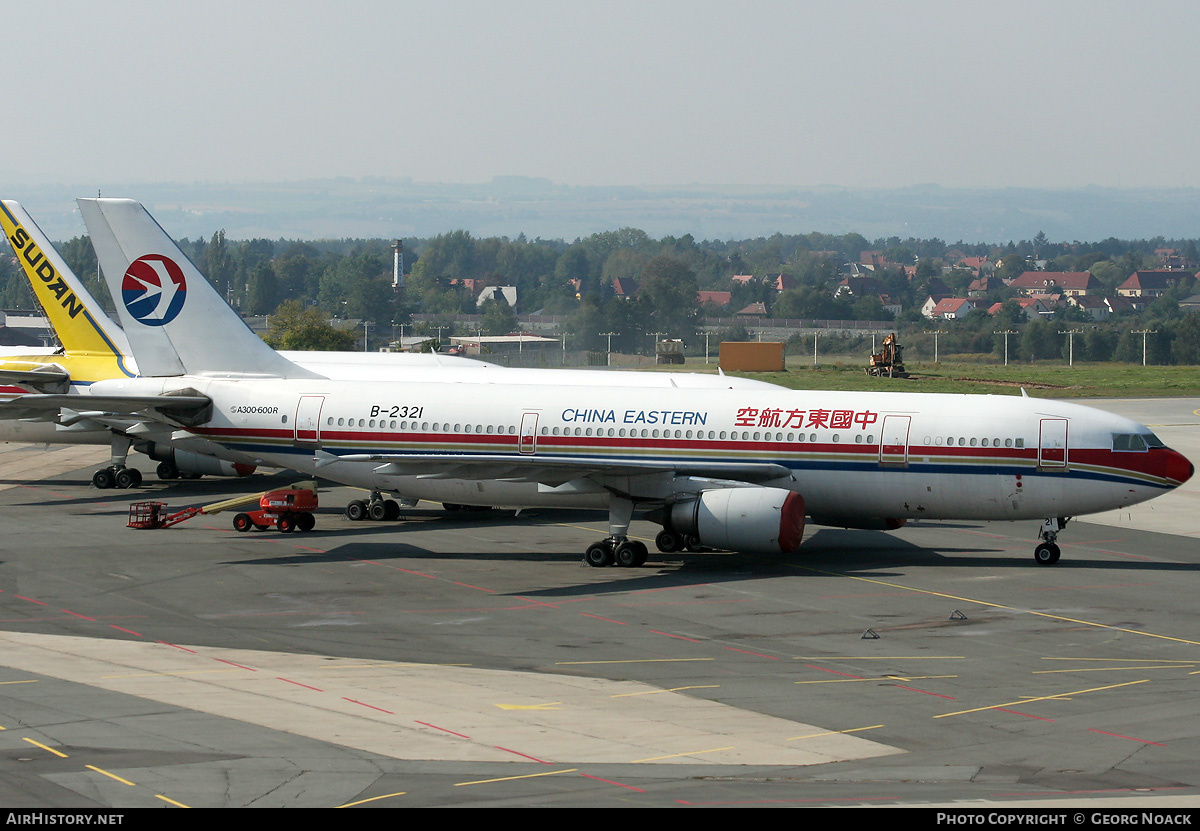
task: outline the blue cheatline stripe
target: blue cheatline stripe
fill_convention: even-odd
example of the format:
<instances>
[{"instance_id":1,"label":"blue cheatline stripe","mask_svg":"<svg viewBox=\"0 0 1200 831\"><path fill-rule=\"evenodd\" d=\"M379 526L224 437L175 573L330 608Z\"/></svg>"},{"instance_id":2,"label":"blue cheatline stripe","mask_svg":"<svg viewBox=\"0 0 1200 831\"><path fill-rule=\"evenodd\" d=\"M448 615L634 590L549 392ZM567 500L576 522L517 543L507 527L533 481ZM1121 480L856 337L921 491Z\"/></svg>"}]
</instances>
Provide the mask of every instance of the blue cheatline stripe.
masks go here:
<instances>
[{"instance_id":1,"label":"blue cheatline stripe","mask_svg":"<svg viewBox=\"0 0 1200 831\"><path fill-rule=\"evenodd\" d=\"M982 469L998 475L1020 475L1024 477L1065 477L1076 480L1091 480L1154 487L1169 490L1176 486L1167 480L1147 474L1142 478L1133 475L1072 467L1066 470L1040 470L1032 463L1028 466L1000 464L957 463L910 463L906 466L880 464L876 456L850 461L783 459L752 457L732 458L724 457L633 456L594 456L543 452L532 456L511 452L513 460L545 458L576 461L582 464L593 463L601 467L607 462L658 462L688 464L723 463L778 464L796 473L834 472L911 473L946 475L977 474ZM243 452L312 456L316 447L244 442L227 442ZM380 447L325 447L319 448L332 455L381 454ZM413 457L457 452L453 450L414 450L406 452ZM464 464L479 453L461 452ZM378 464L386 464L388 460L380 460Z\"/></svg>"}]
</instances>

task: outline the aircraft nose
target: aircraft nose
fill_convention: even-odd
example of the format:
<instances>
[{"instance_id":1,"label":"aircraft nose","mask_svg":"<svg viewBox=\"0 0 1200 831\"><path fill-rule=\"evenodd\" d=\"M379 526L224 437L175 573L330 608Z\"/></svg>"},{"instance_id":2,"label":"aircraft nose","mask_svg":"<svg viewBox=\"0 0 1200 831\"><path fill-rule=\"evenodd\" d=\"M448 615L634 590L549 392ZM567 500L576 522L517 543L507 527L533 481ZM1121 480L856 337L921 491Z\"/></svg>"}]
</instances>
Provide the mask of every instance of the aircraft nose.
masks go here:
<instances>
[{"instance_id":1,"label":"aircraft nose","mask_svg":"<svg viewBox=\"0 0 1200 831\"><path fill-rule=\"evenodd\" d=\"M1164 454L1160 462L1160 475L1181 485L1190 479L1194 473L1194 465L1182 454L1172 449L1164 448Z\"/></svg>"}]
</instances>

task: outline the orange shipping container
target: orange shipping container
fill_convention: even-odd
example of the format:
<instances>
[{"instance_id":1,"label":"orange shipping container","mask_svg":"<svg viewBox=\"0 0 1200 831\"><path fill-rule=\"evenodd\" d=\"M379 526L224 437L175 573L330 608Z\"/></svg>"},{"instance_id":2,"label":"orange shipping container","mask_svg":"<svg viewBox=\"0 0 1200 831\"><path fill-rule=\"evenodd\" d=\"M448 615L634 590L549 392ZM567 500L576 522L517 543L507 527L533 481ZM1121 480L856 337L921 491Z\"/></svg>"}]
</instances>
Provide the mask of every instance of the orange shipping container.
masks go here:
<instances>
[{"instance_id":1,"label":"orange shipping container","mask_svg":"<svg viewBox=\"0 0 1200 831\"><path fill-rule=\"evenodd\" d=\"M724 371L781 371L785 369L784 342L721 342L719 349L719 366Z\"/></svg>"}]
</instances>

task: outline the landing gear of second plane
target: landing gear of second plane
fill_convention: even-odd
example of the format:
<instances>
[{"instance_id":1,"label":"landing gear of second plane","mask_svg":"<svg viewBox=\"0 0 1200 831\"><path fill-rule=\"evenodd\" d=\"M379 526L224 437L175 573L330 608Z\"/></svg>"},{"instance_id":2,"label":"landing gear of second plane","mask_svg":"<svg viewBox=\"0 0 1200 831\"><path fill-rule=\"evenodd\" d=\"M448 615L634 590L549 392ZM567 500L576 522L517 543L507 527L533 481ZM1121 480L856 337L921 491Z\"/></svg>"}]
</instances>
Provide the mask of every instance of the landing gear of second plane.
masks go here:
<instances>
[{"instance_id":1,"label":"landing gear of second plane","mask_svg":"<svg viewBox=\"0 0 1200 831\"><path fill-rule=\"evenodd\" d=\"M354 500L347 504L345 512L347 519L354 521L370 520L375 521L394 521L400 518L401 511L399 503L391 499L385 499L379 491L373 491L367 500Z\"/></svg>"},{"instance_id":2,"label":"landing gear of second plane","mask_svg":"<svg viewBox=\"0 0 1200 831\"><path fill-rule=\"evenodd\" d=\"M1036 546L1034 553L1035 561L1040 565L1055 565L1059 560L1061 552L1056 542L1058 532L1062 530L1069 521L1070 517L1060 517L1058 518L1047 518L1043 523L1039 535L1042 542Z\"/></svg>"},{"instance_id":3,"label":"landing gear of second plane","mask_svg":"<svg viewBox=\"0 0 1200 831\"><path fill-rule=\"evenodd\" d=\"M626 537L609 537L604 540L594 543L588 547L585 553L585 562L591 567L603 567L613 565L624 567L639 567L645 564L648 557L648 549L645 544L637 540L631 540Z\"/></svg>"}]
</instances>

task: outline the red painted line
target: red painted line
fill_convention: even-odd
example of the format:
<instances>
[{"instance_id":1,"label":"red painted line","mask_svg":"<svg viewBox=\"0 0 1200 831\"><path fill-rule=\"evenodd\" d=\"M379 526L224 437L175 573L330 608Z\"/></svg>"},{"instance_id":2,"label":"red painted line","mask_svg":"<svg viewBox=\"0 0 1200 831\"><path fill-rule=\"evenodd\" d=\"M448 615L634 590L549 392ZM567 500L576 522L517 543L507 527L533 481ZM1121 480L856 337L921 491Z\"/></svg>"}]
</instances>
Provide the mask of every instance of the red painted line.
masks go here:
<instances>
[{"instance_id":1,"label":"red painted line","mask_svg":"<svg viewBox=\"0 0 1200 831\"><path fill-rule=\"evenodd\" d=\"M496 590L489 589L461 582L453 581L448 581L455 585L456 585L490 593L495 593Z\"/></svg>"},{"instance_id":2,"label":"red painted line","mask_svg":"<svg viewBox=\"0 0 1200 831\"><path fill-rule=\"evenodd\" d=\"M110 627L129 634L133 635L137 637L146 637L140 633L130 630L114 625L110 624Z\"/></svg>"},{"instance_id":3,"label":"red painted line","mask_svg":"<svg viewBox=\"0 0 1200 831\"><path fill-rule=\"evenodd\" d=\"M945 695L897 684L895 687L901 689L917 692L950 700L957 700L952 696Z\"/></svg>"},{"instance_id":4,"label":"red painted line","mask_svg":"<svg viewBox=\"0 0 1200 831\"><path fill-rule=\"evenodd\" d=\"M741 653L753 656L760 657L772 660L780 660L780 658L776 656L772 656L764 654L736 648L725 646L724 649Z\"/></svg>"},{"instance_id":5,"label":"red painted line","mask_svg":"<svg viewBox=\"0 0 1200 831\"><path fill-rule=\"evenodd\" d=\"M324 692L324 690L314 687L289 679L281 677L277 677L277 680L279 680L302 687L311 690L320 692Z\"/></svg>"},{"instance_id":6,"label":"red painted line","mask_svg":"<svg viewBox=\"0 0 1200 831\"><path fill-rule=\"evenodd\" d=\"M613 619L588 613L579 613L583 616L607 622L610 622L619 625L629 625L627 623Z\"/></svg>"},{"instance_id":7,"label":"red painted line","mask_svg":"<svg viewBox=\"0 0 1200 831\"><path fill-rule=\"evenodd\" d=\"M559 609L561 604L557 603L551 603L535 599L522 596L517 596L517 599L524 601L534 607L539 607L553 609Z\"/></svg>"},{"instance_id":8,"label":"red painted line","mask_svg":"<svg viewBox=\"0 0 1200 831\"><path fill-rule=\"evenodd\" d=\"M391 711L372 705L343 696L343 700L353 703L391 715L396 714Z\"/></svg>"},{"instance_id":9,"label":"red painted line","mask_svg":"<svg viewBox=\"0 0 1200 831\"><path fill-rule=\"evenodd\" d=\"M1151 745L1162 747L1166 747L1168 745L1152 741L1109 732L1093 728L1089 728L1089 732L1095 732L1100 734L1129 740Z\"/></svg>"},{"instance_id":10,"label":"red painted line","mask_svg":"<svg viewBox=\"0 0 1200 831\"><path fill-rule=\"evenodd\" d=\"M96 622L96 619L88 616L77 613L71 611L66 609L60 610L65 613L74 617L93 622Z\"/></svg>"},{"instance_id":11,"label":"red painted line","mask_svg":"<svg viewBox=\"0 0 1200 831\"><path fill-rule=\"evenodd\" d=\"M216 661L242 669L254 672L258 670L227 660L215 658Z\"/></svg>"},{"instance_id":12,"label":"red painted line","mask_svg":"<svg viewBox=\"0 0 1200 831\"><path fill-rule=\"evenodd\" d=\"M1146 556L1126 553L1102 549L1096 549L1097 552L1102 553L1106 553L1114 556L1123 557L1129 559L1145 561L1153 559L1149 556Z\"/></svg>"},{"instance_id":13,"label":"red painted line","mask_svg":"<svg viewBox=\"0 0 1200 831\"><path fill-rule=\"evenodd\" d=\"M595 776L584 773L579 773L583 777L624 788L639 793L644 793L647 792L643 789Z\"/></svg>"},{"instance_id":14,"label":"red painted line","mask_svg":"<svg viewBox=\"0 0 1200 831\"><path fill-rule=\"evenodd\" d=\"M417 720L414 720L416 723L444 732L466 739L471 739L468 735L463 734L429 723Z\"/></svg>"},{"instance_id":15,"label":"red painted line","mask_svg":"<svg viewBox=\"0 0 1200 831\"><path fill-rule=\"evenodd\" d=\"M549 765L553 763L513 750L500 746L494 746L495 748L542 764Z\"/></svg>"},{"instance_id":16,"label":"red painted line","mask_svg":"<svg viewBox=\"0 0 1200 831\"><path fill-rule=\"evenodd\" d=\"M1055 721L1055 719L1050 718L1040 717L1030 714L1005 708L994 708L995 710L1012 714L1014 714L1033 719L1049 722Z\"/></svg>"},{"instance_id":17,"label":"red painted line","mask_svg":"<svg viewBox=\"0 0 1200 831\"><path fill-rule=\"evenodd\" d=\"M159 640L155 642L160 644L169 646L173 648L193 654L198 654L196 650L192 650L188 648L177 645L166 641Z\"/></svg>"},{"instance_id":18,"label":"red painted line","mask_svg":"<svg viewBox=\"0 0 1200 831\"><path fill-rule=\"evenodd\" d=\"M40 605L47 606L47 603L24 596L14 594L14 597L34 603Z\"/></svg>"},{"instance_id":19,"label":"red painted line","mask_svg":"<svg viewBox=\"0 0 1200 831\"><path fill-rule=\"evenodd\" d=\"M405 573L430 579L441 579L432 575L419 572L412 570L391 566L392 569ZM375 562L372 564L381 565L380 563ZM371 563L372 561L361 561Z\"/></svg>"},{"instance_id":20,"label":"red painted line","mask_svg":"<svg viewBox=\"0 0 1200 831\"><path fill-rule=\"evenodd\" d=\"M806 664L807 667L818 670L834 674L852 678L860 679L864 676L853 675L853 674L837 671L814 665Z\"/></svg>"},{"instance_id":21,"label":"red painted line","mask_svg":"<svg viewBox=\"0 0 1200 831\"><path fill-rule=\"evenodd\" d=\"M694 643L701 643L702 641L686 637L651 629L650 632L675 639L683 640Z\"/></svg>"}]
</instances>

